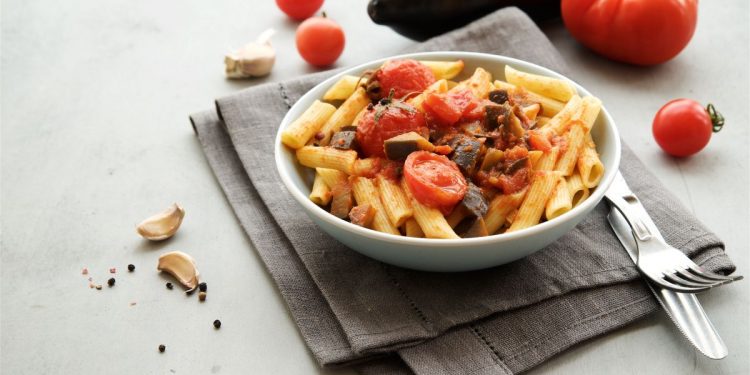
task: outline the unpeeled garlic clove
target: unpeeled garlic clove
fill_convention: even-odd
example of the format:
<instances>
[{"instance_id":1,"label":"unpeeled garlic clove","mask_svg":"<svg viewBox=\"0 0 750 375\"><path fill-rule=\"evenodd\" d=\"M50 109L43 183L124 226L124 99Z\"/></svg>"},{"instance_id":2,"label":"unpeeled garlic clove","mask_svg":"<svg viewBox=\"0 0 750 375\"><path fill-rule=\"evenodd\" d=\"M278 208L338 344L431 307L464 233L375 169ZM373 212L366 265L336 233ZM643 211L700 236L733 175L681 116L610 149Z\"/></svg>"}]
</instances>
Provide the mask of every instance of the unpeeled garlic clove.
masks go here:
<instances>
[{"instance_id":1,"label":"unpeeled garlic clove","mask_svg":"<svg viewBox=\"0 0 750 375\"><path fill-rule=\"evenodd\" d=\"M238 78L261 77L270 74L272 68L275 62L275 51L270 42L270 38L276 32L272 29L268 29L261 34L255 42L252 42L237 50L226 55L225 58L225 71L228 78Z\"/></svg>"},{"instance_id":2,"label":"unpeeled garlic clove","mask_svg":"<svg viewBox=\"0 0 750 375\"><path fill-rule=\"evenodd\" d=\"M137 232L144 238L154 241L159 241L167 239L173 236L179 228L182 222L185 212L183 208L176 203L174 203L164 211L154 215L146 219L137 226Z\"/></svg>"},{"instance_id":3,"label":"unpeeled garlic clove","mask_svg":"<svg viewBox=\"0 0 750 375\"><path fill-rule=\"evenodd\" d=\"M180 251L173 251L160 256L157 268L160 271L167 272L177 279L182 285L189 289L189 291L193 290L199 285L199 273L196 267L194 259L187 254Z\"/></svg>"}]
</instances>

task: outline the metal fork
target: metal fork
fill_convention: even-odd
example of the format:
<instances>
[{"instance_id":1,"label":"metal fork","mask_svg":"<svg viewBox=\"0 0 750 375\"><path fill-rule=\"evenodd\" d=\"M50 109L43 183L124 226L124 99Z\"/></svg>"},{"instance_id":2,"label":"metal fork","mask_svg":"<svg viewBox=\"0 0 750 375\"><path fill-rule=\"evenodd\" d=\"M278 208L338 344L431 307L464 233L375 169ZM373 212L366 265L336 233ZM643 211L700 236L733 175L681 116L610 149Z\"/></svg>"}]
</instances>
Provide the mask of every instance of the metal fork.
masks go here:
<instances>
[{"instance_id":1,"label":"metal fork","mask_svg":"<svg viewBox=\"0 0 750 375\"><path fill-rule=\"evenodd\" d=\"M680 292L691 293L701 292L734 281L742 279L742 276L726 276L704 270L687 257L684 253L669 245L665 240L639 200L632 192L622 176L618 171L612 185L605 194L610 203L620 211L632 228L638 247L638 257L637 266L639 271L655 283L665 288Z\"/></svg>"}]
</instances>

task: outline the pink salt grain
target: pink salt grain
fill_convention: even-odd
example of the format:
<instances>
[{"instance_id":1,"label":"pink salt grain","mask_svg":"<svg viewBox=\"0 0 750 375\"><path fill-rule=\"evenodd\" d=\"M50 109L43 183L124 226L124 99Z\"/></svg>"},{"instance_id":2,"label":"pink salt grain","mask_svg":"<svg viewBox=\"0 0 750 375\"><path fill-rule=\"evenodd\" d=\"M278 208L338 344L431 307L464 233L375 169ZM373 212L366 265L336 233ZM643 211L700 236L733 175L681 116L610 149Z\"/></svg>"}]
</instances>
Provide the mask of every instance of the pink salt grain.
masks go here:
<instances>
[{"instance_id":1,"label":"pink salt grain","mask_svg":"<svg viewBox=\"0 0 750 375\"><path fill-rule=\"evenodd\" d=\"M109 272L113 274L116 273L116 268L111 268L110 267Z\"/></svg>"}]
</instances>

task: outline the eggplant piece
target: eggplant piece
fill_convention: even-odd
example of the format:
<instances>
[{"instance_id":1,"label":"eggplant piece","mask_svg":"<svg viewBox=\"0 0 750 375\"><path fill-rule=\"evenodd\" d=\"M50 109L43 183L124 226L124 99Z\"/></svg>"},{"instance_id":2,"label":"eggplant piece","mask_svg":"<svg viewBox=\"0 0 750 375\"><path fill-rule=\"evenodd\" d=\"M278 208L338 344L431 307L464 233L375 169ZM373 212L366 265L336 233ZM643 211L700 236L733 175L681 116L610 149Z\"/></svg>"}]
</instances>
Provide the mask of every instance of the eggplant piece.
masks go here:
<instances>
[{"instance_id":1,"label":"eggplant piece","mask_svg":"<svg viewBox=\"0 0 750 375\"><path fill-rule=\"evenodd\" d=\"M332 188L332 200L330 213L341 219L346 219L353 206L354 202L351 185L347 182L345 183L340 183Z\"/></svg>"},{"instance_id":2,"label":"eggplant piece","mask_svg":"<svg viewBox=\"0 0 750 375\"><path fill-rule=\"evenodd\" d=\"M384 150L387 158L391 160L401 160L406 158L411 153L418 150L423 150L430 151L434 150L434 145L419 134L415 132L408 132L389 139L384 142Z\"/></svg>"},{"instance_id":3,"label":"eggplant piece","mask_svg":"<svg viewBox=\"0 0 750 375\"><path fill-rule=\"evenodd\" d=\"M352 131L356 132L357 130L357 126L353 125L348 125L341 127L342 128L338 131Z\"/></svg>"},{"instance_id":4,"label":"eggplant piece","mask_svg":"<svg viewBox=\"0 0 750 375\"><path fill-rule=\"evenodd\" d=\"M507 90L501 89L499 90L494 90L489 93L489 100L493 102L501 105L507 102L508 102L509 98Z\"/></svg>"},{"instance_id":5,"label":"eggplant piece","mask_svg":"<svg viewBox=\"0 0 750 375\"><path fill-rule=\"evenodd\" d=\"M502 160L504 156L504 151L494 148L488 148L485 153L484 158L480 167L480 169L484 171L488 171L498 164Z\"/></svg>"},{"instance_id":6,"label":"eggplant piece","mask_svg":"<svg viewBox=\"0 0 750 375\"><path fill-rule=\"evenodd\" d=\"M459 224L456 228L456 232L460 233L460 237L464 238L481 237L489 235L484 219L481 217L473 217L473 218L465 220Z\"/></svg>"},{"instance_id":7,"label":"eggplant piece","mask_svg":"<svg viewBox=\"0 0 750 375\"><path fill-rule=\"evenodd\" d=\"M481 121L471 121L473 122L464 123L460 125L460 129L466 134L476 137L482 137L486 136L486 132L483 126Z\"/></svg>"},{"instance_id":8,"label":"eggplant piece","mask_svg":"<svg viewBox=\"0 0 750 375\"><path fill-rule=\"evenodd\" d=\"M344 150L348 150L356 148L356 131L346 130L348 131L340 131L335 133L332 137L330 141L329 146L339 149Z\"/></svg>"},{"instance_id":9,"label":"eggplant piece","mask_svg":"<svg viewBox=\"0 0 750 375\"><path fill-rule=\"evenodd\" d=\"M406 37L416 40L425 40L431 37L462 26L472 21L503 7L516 6L528 14L536 23L560 18L560 0L370 0L367 9L369 16L376 24L387 25Z\"/></svg>"},{"instance_id":10,"label":"eggplant piece","mask_svg":"<svg viewBox=\"0 0 750 375\"><path fill-rule=\"evenodd\" d=\"M349 213L349 216L351 223L367 228L371 226L373 220L376 212L376 209L369 204L364 204L353 207Z\"/></svg>"},{"instance_id":11,"label":"eggplant piece","mask_svg":"<svg viewBox=\"0 0 750 375\"><path fill-rule=\"evenodd\" d=\"M464 197L458 206L465 210L472 215L476 217L483 217L487 213L489 202L484 196L480 188L469 181L468 189Z\"/></svg>"},{"instance_id":12,"label":"eggplant piece","mask_svg":"<svg viewBox=\"0 0 750 375\"><path fill-rule=\"evenodd\" d=\"M460 134L453 137L448 144L453 150L450 159L457 164L459 168L465 175L469 175L474 168L478 160L482 145L480 141L473 137Z\"/></svg>"},{"instance_id":13,"label":"eggplant piece","mask_svg":"<svg viewBox=\"0 0 750 375\"><path fill-rule=\"evenodd\" d=\"M485 105L485 126L491 130L497 128L498 126L505 125L508 123L512 109L508 104L504 104L500 105Z\"/></svg>"}]
</instances>

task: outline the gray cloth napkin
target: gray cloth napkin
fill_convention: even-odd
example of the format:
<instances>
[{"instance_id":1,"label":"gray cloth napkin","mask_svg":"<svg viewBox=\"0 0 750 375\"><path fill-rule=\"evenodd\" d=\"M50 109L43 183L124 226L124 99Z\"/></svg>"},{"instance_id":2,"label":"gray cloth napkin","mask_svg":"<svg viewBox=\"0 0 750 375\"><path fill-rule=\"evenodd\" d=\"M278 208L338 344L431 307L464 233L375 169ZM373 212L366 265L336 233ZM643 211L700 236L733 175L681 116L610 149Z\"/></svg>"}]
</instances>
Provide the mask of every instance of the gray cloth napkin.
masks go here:
<instances>
[{"instance_id":1,"label":"gray cloth napkin","mask_svg":"<svg viewBox=\"0 0 750 375\"><path fill-rule=\"evenodd\" d=\"M332 73L324 72L282 82L256 86L216 101L216 109L190 116L206 157L239 220L275 280L308 347L322 366L355 365L364 373L472 374L507 374L525 371L572 345L623 326L657 309L657 304L637 276L637 272L606 222L607 205L602 203L580 225L552 245L521 260L487 270L449 274L412 271L380 263L348 249L317 228L287 192L276 173L273 157L274 138L281 119L300 96ZM411 51L460 50L501 54L527 60L566 74L565 65L551 44L527 16L515 8L506 8L491 14L467 26L415 46ZM698 263L711 270L727 273L735 270L720 241L685 210L625 146L620 169L644 203L669 243L686 251Z\"/></svg>"}]
</instances>

